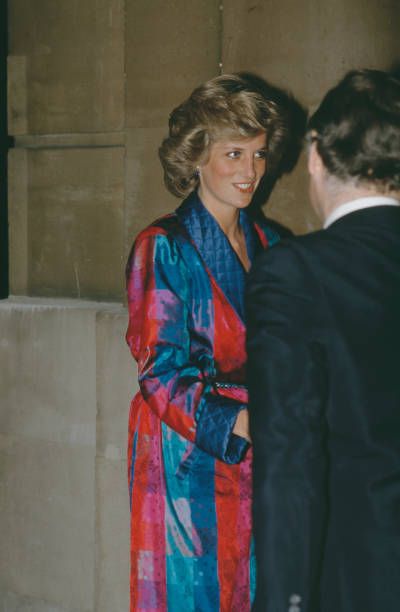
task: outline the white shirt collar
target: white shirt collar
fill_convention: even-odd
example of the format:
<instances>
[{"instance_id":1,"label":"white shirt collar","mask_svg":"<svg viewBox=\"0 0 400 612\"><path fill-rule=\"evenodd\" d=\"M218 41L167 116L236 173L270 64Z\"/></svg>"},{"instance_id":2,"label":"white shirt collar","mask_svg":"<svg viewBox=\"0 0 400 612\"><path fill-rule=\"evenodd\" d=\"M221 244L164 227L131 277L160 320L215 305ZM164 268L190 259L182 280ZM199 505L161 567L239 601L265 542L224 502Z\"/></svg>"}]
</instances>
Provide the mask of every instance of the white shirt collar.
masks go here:
<instances>
[{"instance_id":1,"label":"white shirt collar","mask_svg":"<svg viewBox=\"0 0 400 612\"><path fill-rule=\"evenodd\" d=\"M354 211L366 208L378 206L400 206L400 201L392 197L380 196L371 196L369 197L363 197L341 204L331 212L325 220L323 227L325 229L338 219Z\"/></svg>"}]
</instances>

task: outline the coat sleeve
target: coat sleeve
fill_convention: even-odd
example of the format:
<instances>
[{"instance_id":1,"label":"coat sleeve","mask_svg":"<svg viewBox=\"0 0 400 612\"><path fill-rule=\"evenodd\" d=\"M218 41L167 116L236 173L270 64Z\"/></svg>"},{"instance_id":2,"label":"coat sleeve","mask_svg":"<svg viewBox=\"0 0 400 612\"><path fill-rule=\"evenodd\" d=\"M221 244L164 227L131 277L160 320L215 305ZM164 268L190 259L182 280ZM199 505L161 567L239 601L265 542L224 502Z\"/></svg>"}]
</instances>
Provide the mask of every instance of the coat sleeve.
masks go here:
<instances>
[{"instance_id":1,"label":"coat sleeve","mask_svg":"<svg viewBox=\"0 0 400 612\"><path fill-rule=\"evenodd\" d=\"M134 358L138 361L139 384L145 401L158 417L174 430L209 454L228 463L237 463L242 459L248 447L246 440L231 433L239 411L246 407L243 403L219 394L213 378L213 359L211 347L195 359L190 352L192 336L194 332L190 305L191 275L175 241L159 229L143 233L135 243L127 268L127 284L129 315L129 324L127 332L127 340Z\"/></svg>"},{"instance_id":2,"label":"coat sleeve","mask_svg":"<svg viewBox=\"0 0 400 612\"><path fill-rule=\"evenodd\" d=\"M288 245L281 244L262 255L251 272L246 302L248 329L247 339L250 425L254 456L254 494L253 509L258 577L254 611L260 612L274 612L294 609L303 612L318 612L320 572L325 533L327 492L326 409L327 384L326 349L321 335L320 306L317 286L301 256L290 245L290 240Z\"/></svg>"}]
</instances>

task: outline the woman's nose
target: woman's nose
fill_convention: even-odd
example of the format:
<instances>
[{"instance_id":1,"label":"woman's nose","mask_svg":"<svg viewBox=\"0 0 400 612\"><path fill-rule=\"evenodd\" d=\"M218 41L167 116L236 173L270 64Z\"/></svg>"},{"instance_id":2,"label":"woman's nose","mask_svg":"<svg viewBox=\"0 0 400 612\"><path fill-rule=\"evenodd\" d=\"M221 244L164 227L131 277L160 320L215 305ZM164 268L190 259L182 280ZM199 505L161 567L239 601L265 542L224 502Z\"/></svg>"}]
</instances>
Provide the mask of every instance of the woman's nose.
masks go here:
<instances>
[{"instance_id":1,"label":"woman's nose","mask_svg":"<svg viewBox=\"0 0 400 612\"><path fill-rule=\"evenodd\" d=\"M255 165L255 161L254 156L250 155L252 156L247 156L243 158L243 170L245 177L246 178L250 179L254 179L256 175Z\"/></svg>"}]
</instances>

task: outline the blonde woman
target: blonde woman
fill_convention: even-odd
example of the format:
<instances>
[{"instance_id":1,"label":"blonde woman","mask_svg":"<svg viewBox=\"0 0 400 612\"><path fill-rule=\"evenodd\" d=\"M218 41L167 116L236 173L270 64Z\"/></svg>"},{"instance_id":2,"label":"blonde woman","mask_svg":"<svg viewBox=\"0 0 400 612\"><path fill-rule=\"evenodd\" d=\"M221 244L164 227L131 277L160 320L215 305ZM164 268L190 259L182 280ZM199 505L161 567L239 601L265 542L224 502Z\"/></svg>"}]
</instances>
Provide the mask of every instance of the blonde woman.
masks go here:
<instances>
[{"instance_id":1,"label":"blonde woman","mask_svg":"<svg viewBox=\"0 0 400 612\"><path fill-rule=\"evenodd\" d=\"M198 611L249 612L254 591L254 560L251 542L251 450L249 441L245 365L245 327L243 317L243 299L245 278L255 254L279 241L278 233L266 224L254 223L246 212L264 174L279 163L287 133L285 114L276 100L247 75L222 75L201 85L170 115L169 134L159 150L168 190L184 200L176 211L156 221L137 236L126 270L130 319L126 339L138 364L140 391L132 401L129 426L129 483L131 502L131 610L185 612Z\"/></svg>"}]
</instances>

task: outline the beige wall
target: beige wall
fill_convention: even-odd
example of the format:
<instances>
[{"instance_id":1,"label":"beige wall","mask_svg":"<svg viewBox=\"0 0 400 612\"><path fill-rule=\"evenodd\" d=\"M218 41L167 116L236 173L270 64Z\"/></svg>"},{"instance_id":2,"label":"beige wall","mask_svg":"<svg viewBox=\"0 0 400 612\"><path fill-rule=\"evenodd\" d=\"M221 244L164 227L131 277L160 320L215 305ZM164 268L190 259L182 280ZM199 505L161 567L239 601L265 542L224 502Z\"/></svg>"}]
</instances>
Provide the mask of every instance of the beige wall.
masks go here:
<instances>
[{"instance_id":1,"label":"beige wall","mask_svg":"<svg viewBox=\"0 0 400 612\"><path fill-rule=\"evenodd\" d=\"M303 104L314 108L324 91L350 68L364 66L385 68L400 58L400 2L394 0L106 0L9 0L9 129L16 142L9 156L9 193L11 293L22 297L0 302L0 509L3 537L0 549L0 609L5 612L126 612L128 597L128 555L129 545L125 450L129 399L136 389L134 365L125 346L124 265L134 235L151 220L179 204L164 188L157 150L166 129L169 112L199 83L223 71L250 70L293 92ZM266 206L266 213L300 233L318 226L307 204L304 158L291 176L282 177Z\"/></svg>"},{"instance_id":2,"label":"beige wall","mask_svg":"<svg viewBox=\"0 0 400 612\"><path fill-rule=\"evenodd\" d=\"M123 295L123 236L125 205L124 199L125 119L125 3L121 0L72 0L56 2L49 0L13 0L9 5L9 132L15 136L16 148L10 155L9 199L10 217L10 289L13 294L101 298L121 300Z\"/></svg>"},{"instance_id":3,"label":"beige wall","mask_svg":"<svg viewBox=\"0 0 400 612\"><path fill-rule=\"evenodd\" d=\"M0 492L1 540L0 553L0 608L2 612L124 612L128 610L129 507L126 472L126 433L130 398L137 388L135 367L122 340L126 326L126 312L121 305L91 302L37 298L16 298L0 302Z\"/></svg>"},{"instance_id":4,"label":"beige wall","mask_svg":"<svg viewBox=\"0 0 400 612\"><path fill-rule=\"evenodd\" d=\"M222 57L224 71L252 70L281 87L289 89L303 105L311 110L315 109L325 92L337 82L348 70L358 68L370 68L387 69L400 58L400 40L398 33L400 22L400 2L396 0L231 0L224 2L224 19ZM266 214L280 221L297 233L304 233L320 226L308 204L307 197L307 181L305 157L303 156L292 175L283 177L274 190L266 209Z\"/></svg>"},{"instance_id":5,"label":"beige wall","mask_svg":"<svg viewBox=\"0 0 400 612\"><path fill-rule=\"evenodd\" d=\"M154 218L176 206L179 202L165 191L157 152L171 109L192 91L193 86L223 71L250 70L291 91L306 106L314 108L325 91L350 68L366 66L386 68L400 57L398 26L400 22L400 2L394 0L238 0L147 0L14 0L10 2L9 115L10 133L16 137L16 149L10 153L10 201L11 289L12 294L79 297L123 301L124 290L123 267L135 234ZM281 179L266 208L268 214L301 234L319 225L308 205L304 158L292 176Z\"/></svg>"}]
</instances>

